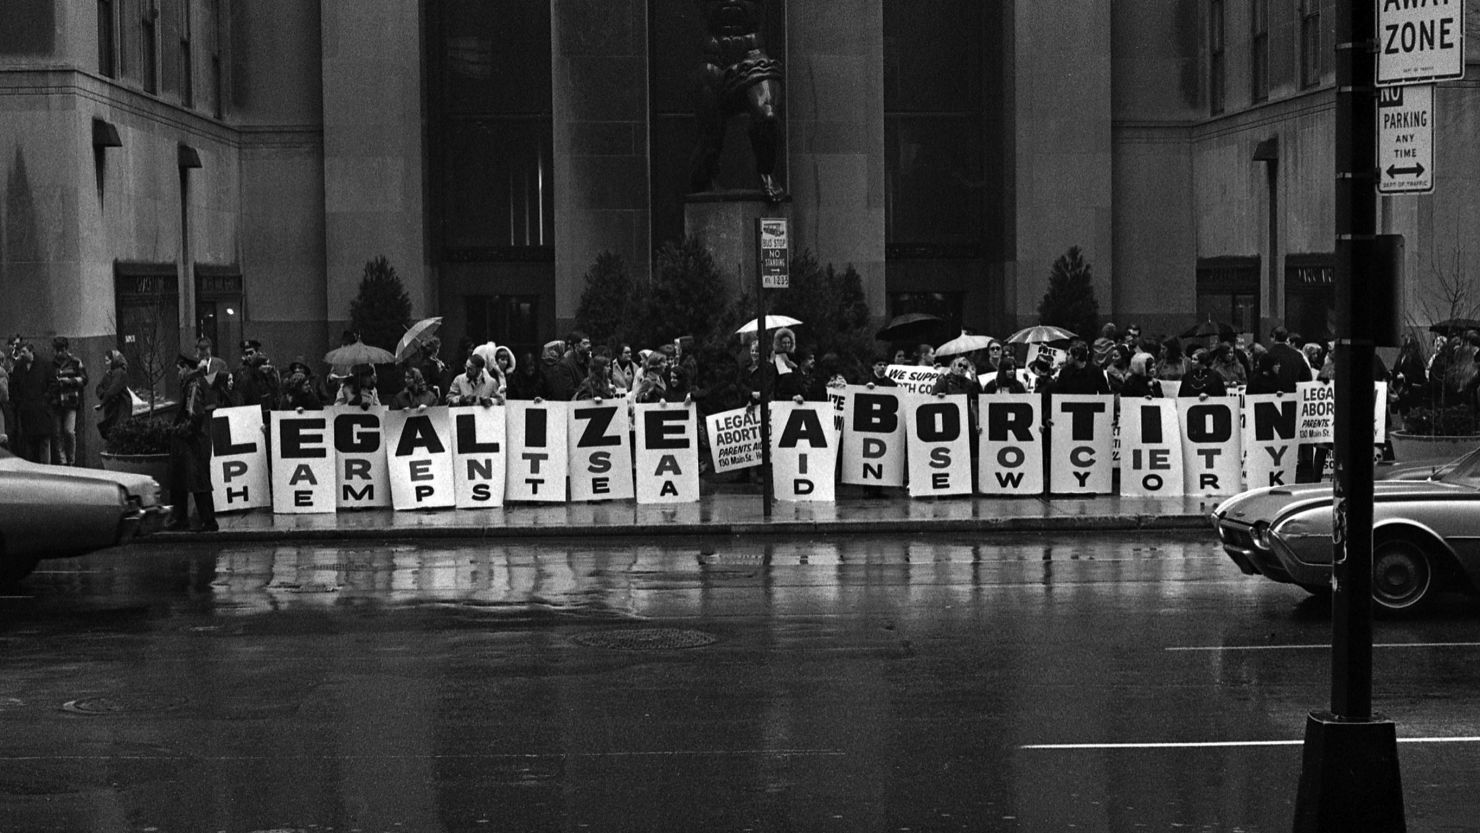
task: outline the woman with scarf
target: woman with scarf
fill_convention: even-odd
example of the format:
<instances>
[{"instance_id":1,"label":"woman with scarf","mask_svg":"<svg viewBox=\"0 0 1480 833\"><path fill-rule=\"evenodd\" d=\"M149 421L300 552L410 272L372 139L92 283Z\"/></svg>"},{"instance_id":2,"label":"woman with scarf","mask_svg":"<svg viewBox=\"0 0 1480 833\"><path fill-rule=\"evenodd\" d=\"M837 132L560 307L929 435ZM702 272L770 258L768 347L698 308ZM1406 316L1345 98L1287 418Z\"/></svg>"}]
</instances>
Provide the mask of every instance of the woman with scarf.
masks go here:
<instances>
[{"instance_id":1,"label":"woman with scarf","mask_svg":"<svg viewBox=\"0 0 1480 833\"><path fill-rule=\"evenodd\" d=\"M427 383L422 369L409 365L405 370L403 378L404 387L392 399L390 406L391 410L407 410L421 409L438 404L437 394Z\"/></svg>"},{"instance_id":2,"label":"woman with scarf","mask_svg":"<svg viewBox=\"0 0 1480 833\"><path fill-rule=\"evenodd\" d=\"M806 383L800 368L792 356L796 349L796 340L794 332L790 329L784 327L777 330L773 338L772 351L768 361L761 366L760 383L762 390L768 391L770 401L789 399L800 403L805 399Z\"/></svg>"},{"instance_id":3,"label":"woman with scarf","mask_svg":"<svg viewBox=\"0 0 1480 833\"><path fill-rule=\"evenodd\" d=\"M1161 384L1153 376L1155 371L1154 358L1151 354L1142 352L1133 356L1130 362L1130 372L1124 383L1120 394L1122 398L1158 398L1162 396Z\"/></svg>"}]
</instances>

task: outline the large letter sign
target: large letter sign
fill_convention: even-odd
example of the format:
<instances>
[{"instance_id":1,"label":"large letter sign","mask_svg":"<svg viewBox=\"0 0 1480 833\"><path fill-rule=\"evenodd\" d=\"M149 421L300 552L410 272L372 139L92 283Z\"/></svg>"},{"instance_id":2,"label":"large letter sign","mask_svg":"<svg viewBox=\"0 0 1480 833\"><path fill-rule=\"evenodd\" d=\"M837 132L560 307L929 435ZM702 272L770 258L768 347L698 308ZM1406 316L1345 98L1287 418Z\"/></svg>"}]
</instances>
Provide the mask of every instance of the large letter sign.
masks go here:
<instances>
[{"instance_id":1,"label":"large letter sign","mask_svg":"<svg viewBox=\"0 0 1480 833\"><path fill-rule=\"evenodd\" d=\"M1182 429L1179 422L1177 402L1172 399L1121 399L1120 421L1122 448L1120 471L1120 493L1129 496L1163 496L1184 494Z\"/></svg>"},{"instance_id":2,"label":"large letter sign","mask_svg":"<svg viewBox=\"0 0 1480 833\"><path fill-rule=\"evenodd\" d=\"M424 410L400 410L388 412L385 420L393 506L396 510L446 508L455 506L455 480L453 472L452 436L451 421L447 407L440 406Z\"/></svg>"},{"instance_id":3,"label":"large letter sign","mask_svg":"<svg viewBox=\"0 0 1480 833\"><path fill-rule=\"evenodd\" d=\"M1246 488L1255 488L1292 485L1296 482L1298 451L1297 429L1299 403L1294 395L1274 393L1245 395L1244 401L1242 437Z\"/></svg>"},{"instance_id":4,"label":"large letter sign","mask_svg":"<svg viewBox=\"0 0 1480 833\"><path fill-rule=\"evenodd\" d=\"M336 486L335 460L331 446L329 416L323 412L306 412L274 411L269 413L272 436L271 452L273 512L279 514L332 513L336 511Z\"/></svg>"},{"instance_id":5,"label":"large letter sign","mask_svg":"<svg viewBox=\"0 0 1480 833\"><path fill-rule=\"evenodd\" d=\"M392 506L388 459L384 439L387 435L384 419L389 409L383 406L367 408L345 405L326 409L331 421L336 455L337 489L337 509L379 508Z\"/></svg>"},{"instance_id":6,"label":"large letter sign","mask_svg":"<svg viewBox=\"0 0 1480 833\"><path fill-rule=\"evenodd\" d=\"M1113 491L1113 462L1112 458L1114 397L1094 395L1055 395L1050 397L1050 433L1049 488L1051 492L1071 494L1107 494Z\"/></svg>"},{"instance_id":7,"label":"large letter sign","mask_svg":"<svg viewBox=\"0 0 1480 833\"><path fill-rule=\"evenodd\" d=\"M471 406L450 408L454 439L454 479L457 508L478 508L503 506L505 496L506 470L506 409L502 407Z\"/></svg>"},{"instance_id":8,"label":"large letter sign","mask_svg":"<svg viewBox=\"0 0 1480 833\"><path fill-rule=\"evenodd\" d=\"M1044 447L1041 427L1042 397L1037 394L992 394L979 396L979 416L981 427L978 479L978 491L983 494L1018 495L1039 495L1045 491L1044 466Z\"/></svg>"},{"instance_id":9,"label":"large letter sign","mask_svg":"<svg viewBox=\"0 0 1480 833\"><path fill-rule=\"evenodd\" d=\"M507 438L511 450L507 456L506 500L510 502L565 502L567 498L566 484L568 471L567 426L571 402L540 402L510 401L507 406Z\"/></svg>"},{"instance_id":10,"label":"large letter sign","mask_svg":"<svg viewBox=\"0 0 1480 833\"><path fill-rule=\"evenodd\" d=\"M913 497L970 494L972 490L971 443L968 401L965 396L954 395L943 397L909 397L906 404L908 439L909 494Z\"/></svg>"},{"instance_id":11,"label":"large letter sign","mask_svg":"<svg viewBox=\"0 0 1480 833\"><path fill-rule=\"evenodd\" d=\"M266 446L262 411L257 405L228 408L219 408L213 413L210 425L212 447L211 474L214 501L217 511L231 511L269 507L271 503L268 456Z\"/></svg>"},{"instance_id":12,"label":"large letter sign","mask_svg":"<svg viewBox=\"0 0 1480 833\"><path fill-rule=\"evenodd\" d=\"M894 388L869 388L862 386L850 386L844 414L844 429L841 439L841 482L845 484L900 487L904 485L906 454L906 427L900 394Z\"/></svg>"},{"instance_id":13,"label":"large letter sign","mask_svg":"<svg viewBox=\"0 0 1480 833\"><path fill-rule=\"evenodd\" d=\"M694 502L699 500L697 409L693 404L650 403L635 405L637 444L636 457L637 499L639 504Z\"/></svg>"},{"instance_id":14,"label":"large letter sign","mask_svg":"<svg viewBox=\"0 0 1480 833\"><path fill-rule=\"evenodd\" d=\"M1240 450L1239 399L1236 395L1204 398L1178 397L1177 402L1183 429L1183 453L1185 492L1192 495L1209 496L1233 494L1241 491L1242 462Z\"/></svg>"},{"instance_id":15,"label":"large letter sign","mask_svg":"<svg viewBox=\"0 0 1480 833\"><path fill-rule=\"evenodd\" d=\"M774 494L778 500L832 502L835 498L835 475L838 439L833 419L834 410L830 403L815 403L774 402L770 405L772 422L771 439Z\"/></svg>"},{"instance_id":16,"label":"large letter sign","mask_svg":"<svg viewBox=\"0 0 1480 833\"><path fill-rule=\"evenodd\" d=\"M568 437L570 453L570 497L572 501L595 501L633 498L634 494L632 475L632 453L627 402L618 398L614 403L598 405L591 401L579 401L571 403Z\"/></svg>"}]
</instances>

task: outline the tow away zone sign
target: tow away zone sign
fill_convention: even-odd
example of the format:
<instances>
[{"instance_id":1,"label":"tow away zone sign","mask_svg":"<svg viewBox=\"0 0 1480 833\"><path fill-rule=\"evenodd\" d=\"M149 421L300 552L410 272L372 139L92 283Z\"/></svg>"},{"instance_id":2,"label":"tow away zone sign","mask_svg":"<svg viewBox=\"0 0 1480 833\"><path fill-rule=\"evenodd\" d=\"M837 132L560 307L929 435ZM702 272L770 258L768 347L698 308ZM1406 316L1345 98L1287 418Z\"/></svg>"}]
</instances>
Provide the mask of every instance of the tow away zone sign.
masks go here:
<instances>
[{"instance_id":1,"label":"tow away zone sign","mask_svg":"<svg viewBox=\"0 0 1480 833\"><path fill-rule=\"evenodd\" d=\"M1412 84L1425 81L1463 78L1465 70L1464 49L1465 14L1463 0L1378 0L1377 85Z\"/></svg>"},{"instance_id":2,"label":"tow away zone sign","mask_svg":"<svg viewBox=\"0 0 1480 833\"><path fill-rule=\"evenodd\" d=\"M1380 87L1377 112L1379 181L1378 192L1385 194L1431 193L1434 189L1433 154L1433 112L1434 84Z\"/></svg>"}]
</instances>

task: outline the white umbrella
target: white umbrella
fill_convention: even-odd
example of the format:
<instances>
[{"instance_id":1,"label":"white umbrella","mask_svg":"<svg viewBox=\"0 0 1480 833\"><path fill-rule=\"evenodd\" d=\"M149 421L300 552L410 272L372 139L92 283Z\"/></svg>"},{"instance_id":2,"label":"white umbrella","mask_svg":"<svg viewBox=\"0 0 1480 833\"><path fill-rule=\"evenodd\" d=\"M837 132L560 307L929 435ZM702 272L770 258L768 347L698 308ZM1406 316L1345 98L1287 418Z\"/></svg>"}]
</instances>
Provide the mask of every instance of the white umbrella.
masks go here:
<instances>
[{"instance_id":1,"label":"white umbrella","mask_svg":"<svg viewBox=\"0 0 1480 833\"><path fill-rule=\"evenodd\" d=\"M990 336L970 334L963 331L959 337L950 340L936 348L935 355L942 356L964 354L986 349L998 341Z\"/></svg>"},{"instance_id":2,"label":"white umbrella","mask_svg":"<svg viewBox=\"0 0 1480 833\"><path fill-rule=\"evenodd\" d=\"M788 316L771 314L765 317L766 330L772 331L784 327L794 326L803 324L800 320ZM736 330L737 334L753 333L757 332L757 319L752 319Z\"/></svg>"},{"instance_id":3,"label":"white umbrella","mask_svg":"<svg viewBox=\"0 0 1480 833\"><path fill-rule=\"evenodd\" d=\"M422 343L429 339L442 322L442 317L432 317L415 322L408 328L399 341L394 354L397 361L404 360Z\"/></svg>"},{"instance_id":4,"label":"white umbrella","mask_svg":"<svg viewBox=\"0 0 1480 833\"><path fill-rule=\"evenodd\" d=\"M1076 337L1075 333L1050 325L1036 325L1020 330L1008 337L1007 342L1012 343L1044 343L1072 339Z\"/></svg>"}]
</instances>

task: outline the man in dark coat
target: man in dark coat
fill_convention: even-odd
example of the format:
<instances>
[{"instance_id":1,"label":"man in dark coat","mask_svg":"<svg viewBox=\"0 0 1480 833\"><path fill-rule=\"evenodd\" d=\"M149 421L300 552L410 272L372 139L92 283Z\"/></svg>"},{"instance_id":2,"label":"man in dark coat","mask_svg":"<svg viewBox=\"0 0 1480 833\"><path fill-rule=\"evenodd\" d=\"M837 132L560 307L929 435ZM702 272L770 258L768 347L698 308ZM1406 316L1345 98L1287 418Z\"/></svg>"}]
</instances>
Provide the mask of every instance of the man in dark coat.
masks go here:
<instances>
[{"instance_id":1,"label":"man in dark coat","mask_svg":"<svg viewBox=\"0 0 1480 833\"><path fill-rule=\"evenodd\" d=\"M1272 344L1269 349L1269 355L1273 356L1277 367L1276 374L1277 392L1294 393L1299 382L1312 381L1312 372L1303 355L1289 343L1290 335L1285 327L1276 327L1271 332Z\"/></svg>"},{"instance_id":2,"label":"man in dark coat","mask_svg":"<svg viewBox=\"0 0 1480 833\"><path fill-rule=\"evenodd\" d=\"M34 346L28 341L22 341L15 349L15 364L11 374L11 393L18 425L11 433L12 447L19 456L36 463L47 464L51 462L51 439L52 419L47 397L52 375L51 363L36 355Z\"/></svg>"},{"instance_id":3,"label":"man in dark coat","mask_svg":"<svg viewBox=\"0 0 1480 833\"><path fill-rule=\"evenodd\" d=\"M268 411L275 407L282 389L281 376L262 350L260 341L247 339L240 343L241 363L233 375L233 398L236 405L256 405L260 407L265 419Z\"/></svg>"},{"instance_id":4,"label":"man in dark coat","mask_svg":"<svg viewBox=\"0 0 1480 833\"><path fill-rule=\"evenodd\" d=\"M574 396L576 391L588 376L592 345L589 336L576 330L570 334L568 341L568 349L560 359L555 373L550 377L554 384L549 397L553 400L570 401Z\"/></svg>"},{"instance_id":5,"label":"man in dark coat","mask_svg":"<svg viewBox=\"0 0 1480 833\"><path fill-rule=\"evenodd\" d=\"M199 531L210 532L219 529L215 516L210 469L212 451L209 435L209 422L218 400L205 372L194 359L181 355L176 362L181 386L180 403L175 418L170 446L169 486L173 513L166 529L180 531L189 530L188 501L193 496L201 524Z\"/></svg>"},{"instance_id":6,"label":"man in dark coat","mask_svg":"<svg viewBox=\"0 0 1480 833\"><path fill-rule=\"evenodd\" d=\"M1090 348L1083 340L1076 340L1070 345L1066 362L1048 388L1049 394L1062 395L1089 395L1110 393L1109 384L1104 372L1099 368L1090 365Z\"/></svg>"}]
</instances>

